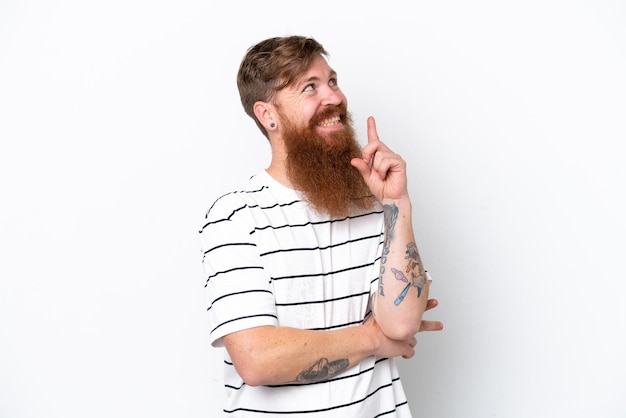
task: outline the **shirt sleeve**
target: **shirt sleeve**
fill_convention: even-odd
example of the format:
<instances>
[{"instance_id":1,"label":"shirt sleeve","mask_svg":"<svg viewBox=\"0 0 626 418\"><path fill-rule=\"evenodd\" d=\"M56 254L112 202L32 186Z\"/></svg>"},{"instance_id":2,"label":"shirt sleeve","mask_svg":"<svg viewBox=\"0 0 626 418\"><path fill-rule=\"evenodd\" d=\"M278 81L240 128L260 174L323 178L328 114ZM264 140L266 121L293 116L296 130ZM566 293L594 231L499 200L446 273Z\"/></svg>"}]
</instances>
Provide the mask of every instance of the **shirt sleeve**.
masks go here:
<instances>
[{"instance_id":1,"label":"shirt sleeve","mask_svg":"<svg viewBox=\"0 0 626 418\"><path fill-rule=\"evenodd\" d=\"M250 216L245 203L233 198L220 198L207 213L200 232L202 255L202 263L205 281L205 291L208 308L210 339L212 346L223 346L221 338L233 332L264 325L278 325L274 295L269 276L261 261L259 251L251 233L254 229L254 222Z\"/></svg>"}]
</instances>

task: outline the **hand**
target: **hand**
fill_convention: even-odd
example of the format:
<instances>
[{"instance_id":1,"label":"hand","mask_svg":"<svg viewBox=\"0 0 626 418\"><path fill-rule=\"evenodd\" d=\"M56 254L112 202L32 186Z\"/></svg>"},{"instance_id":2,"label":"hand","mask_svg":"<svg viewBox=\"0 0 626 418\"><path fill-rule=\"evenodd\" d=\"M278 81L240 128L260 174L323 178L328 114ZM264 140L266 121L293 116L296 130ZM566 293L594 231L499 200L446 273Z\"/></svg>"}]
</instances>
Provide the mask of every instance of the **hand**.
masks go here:
<instances>
[{"instance_id":1,"label":"hand","mask_svg":"<svg viewBox=\"0 0 626 418\"><path fill-rule=\"evenodd\" d=\"M401 356L406 359L412 358L415 353L414 348L417 342L415 336L407 340L395 340L388 337L381 330L374 316L370 315L363 323L362 326L367 328L371 337L374 342L374 350L372 354L381 358L385 357L389 358L394 357Z\"/></svg>"},{"instance_id":2,"label":"hand","mask_svg":"<svg viewBox=\"0 0 626 418\"><path fill-rule=\"evenodd\" d=\"M439 331L443 329L443 323L439 321L428 321L422 320L420 326L419 332L426 331ZM438 300L434 299L429 299L426 306L425 311L432 309L438 306Z\"/></svg>"},{"instance_id":3,"label":"hand","mask_svg":"<svg viewBox=\"0 0 626 418\"><path fill-rule=\"evenodd\" d=\"M373 195L381 202L384 198L391 199L400 199L408 197L407 187L406 164L404 160L397 154L393 152L384 144L379 139L374 118L370 116L367 121L368 143L362 150L362 158L356 158L352 159L351 164L360 172Z\"/></svg>"}]
</instances>

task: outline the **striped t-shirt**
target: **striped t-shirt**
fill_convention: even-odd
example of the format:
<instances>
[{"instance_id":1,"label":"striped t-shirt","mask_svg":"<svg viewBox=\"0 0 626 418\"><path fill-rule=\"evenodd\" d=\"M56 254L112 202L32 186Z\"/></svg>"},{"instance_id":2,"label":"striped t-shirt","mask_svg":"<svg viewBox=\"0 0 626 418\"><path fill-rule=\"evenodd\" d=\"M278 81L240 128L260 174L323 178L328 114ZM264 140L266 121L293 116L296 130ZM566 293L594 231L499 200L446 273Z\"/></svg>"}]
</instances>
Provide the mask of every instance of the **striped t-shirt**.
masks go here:
<instances>
[{"instance_id":1,"label":"striped t-shirt","mask_svg":"<svg viewBox=\"0 0 626 418\"><path fill-rule=\"evenodd\" d=\"M208 306L211 344L222 347L221 337L233 332L258 326L284 326L313 330L330 330L359 325L368 313L370 296L377 288L383 237L383 215L380 207L342 219L330 219L313 211L297 193L276 181L264 171L249 180L241 190L221 196L208 210L200 231ZM224 381L227 394L224 416L237 417L301 416L306 417L411 417L394 359L370 357L327 381L317 383L251 387L243 383L225 349Z\"/></svg>"}]
</instances>

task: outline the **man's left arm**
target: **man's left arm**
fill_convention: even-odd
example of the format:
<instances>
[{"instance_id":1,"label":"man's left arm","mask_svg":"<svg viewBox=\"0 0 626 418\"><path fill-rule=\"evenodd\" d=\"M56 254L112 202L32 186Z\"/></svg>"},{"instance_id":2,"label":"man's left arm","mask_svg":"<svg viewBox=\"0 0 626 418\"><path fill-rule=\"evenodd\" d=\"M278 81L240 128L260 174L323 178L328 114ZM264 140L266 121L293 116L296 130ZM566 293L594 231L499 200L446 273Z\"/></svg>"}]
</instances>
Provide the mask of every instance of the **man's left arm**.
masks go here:
<instances>
[{"instance_id":1,"label":"man's left arm","mask_svg":"<svg viewBox=\"0 0 626 418\"><path fill-rule=\"evenodd\" d=\"M384 241L381 260L379 287L374 297L373 310L376 320L385 334L391 339L404 339L409 338L421 330L441 329L441 323L433 321L423 323L422 316L425 311L436 306L437 302L428 300L430 279L424 268L414 236L412 221L412 208L407 189L406 162L381 142L376 131L375 121L371 116L368 120L368 144L364 147L362 158L353 159L351 164L360 171L373 194L383 206L384 214Z\"/></svg>"},{"instance_id":2,"label":"man's left arm","mask_svg":"<svg viewBox=\"0 0 626 418\"><path fill-rule=\"evenodd\" d=\"M374 296L373 311L376 319L383 330L390 338L401 339L405 336L414 335L419 331L423 313L426 309L429 293L429 281L418 251L413 232L410 201L406 199L389 199L385 198L381 201L384 212L384 240L380 264L381 263L378 289Z\"/></svg>"}]
</instances>

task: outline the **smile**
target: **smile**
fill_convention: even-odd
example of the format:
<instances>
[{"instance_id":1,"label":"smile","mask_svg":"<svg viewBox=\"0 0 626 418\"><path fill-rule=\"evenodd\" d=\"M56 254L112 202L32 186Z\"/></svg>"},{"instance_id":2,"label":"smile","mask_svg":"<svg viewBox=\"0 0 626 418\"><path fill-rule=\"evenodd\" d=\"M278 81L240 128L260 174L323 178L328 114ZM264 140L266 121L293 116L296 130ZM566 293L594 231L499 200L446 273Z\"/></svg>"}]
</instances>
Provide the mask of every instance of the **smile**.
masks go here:
<instances>
[{"instance_id":1,"label":"smile","mask_svg":"<svg viewBox=\"0 0 626 418\"><path fill-rule=\"evenodd\" d=\"M327 119L324 120L319 123L318 122L318 126L326 127L338 124L340 123L341 119L339 115L338 115L331 118Z\"/></svg>"}]
</instances>

